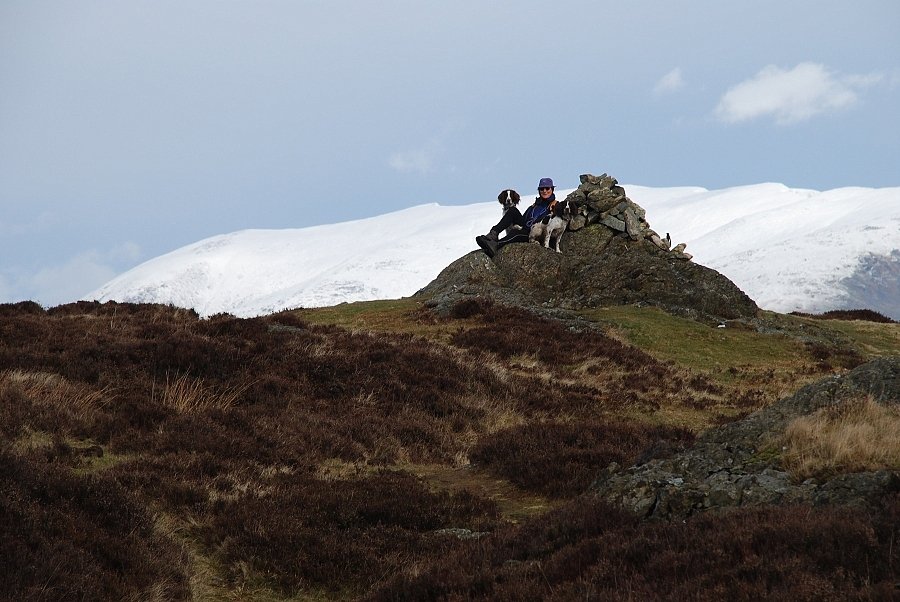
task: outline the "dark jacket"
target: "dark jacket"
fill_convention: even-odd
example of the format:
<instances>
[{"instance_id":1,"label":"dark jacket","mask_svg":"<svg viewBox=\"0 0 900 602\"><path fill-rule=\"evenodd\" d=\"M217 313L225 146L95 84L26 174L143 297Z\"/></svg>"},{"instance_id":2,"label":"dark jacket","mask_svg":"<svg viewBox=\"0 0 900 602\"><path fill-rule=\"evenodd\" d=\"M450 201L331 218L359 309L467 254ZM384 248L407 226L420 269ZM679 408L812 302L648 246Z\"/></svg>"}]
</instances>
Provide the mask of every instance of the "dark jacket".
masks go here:
<instances>
[{"instance_id":1,"label":"dark jacket","mask_svg":"<svg viewBox=\"0 0 900 602\"><path fill-rule=\"evenodd\" d=\"M527 208L523 215L526 224L529 228L535 223L539 222L550 213L550 206L553 201L555 201L555 194L551 194L549 198L545 200L539 197L537 197L534 204Z\"/></svg>"}]
</instances>

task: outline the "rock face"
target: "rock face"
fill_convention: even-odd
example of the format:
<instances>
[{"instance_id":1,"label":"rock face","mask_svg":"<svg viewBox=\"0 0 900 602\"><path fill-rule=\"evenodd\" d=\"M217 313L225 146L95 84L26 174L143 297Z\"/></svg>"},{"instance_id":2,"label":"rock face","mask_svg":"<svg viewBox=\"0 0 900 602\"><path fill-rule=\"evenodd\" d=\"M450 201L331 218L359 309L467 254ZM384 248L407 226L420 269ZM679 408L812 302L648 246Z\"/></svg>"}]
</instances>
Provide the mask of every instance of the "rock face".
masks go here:
<instances>
[{"instance_id":1,"label":"rock face","mask_svg":"<svg viewBox=\"0 0 900 602\"><path fill-rule=\"evenodd\" d=\"M900 403L900 357L875 360L839 377L832 377L805 387L795 394L751 415L745 419L707 432L698 439L692 448L674 457L652 461L623 470L613 464L592 486L594 493L641 516L657 518L679 518L710 509L778 503L805 502L816 504L868 504L889 493L900 491L900 474L893 470L840 475L826 480L809 479L797 484L779 467L777 454L766 450L792 419L861 395L870 395L880 403Z\"/></svg>"},{"instance_id":2,"label":"rock face","mask_svg":"<svg viewBox=\"0 0 900 602\"><path fill-rule=\"evenodd\" d=\"M578 216L569 223L570 232L562 240L562 254L554 253L536 244L519 243L506 245L491 260L479 250L464 256L444 269L435 280L415 295L427 299L439 307L448 307L461 298L472 296L489 296L501 302L527 306L550 306L569 309L640 303L658 306L672 313L708 322L755 317L757 305L733 283L718 272L692 262L686 253L667 250L667 243L649 228L644 210L627 198L616 180L605 175L601 176L583 175L581 186L566 198L579 206Z\"/></svg>"}]
</instances>

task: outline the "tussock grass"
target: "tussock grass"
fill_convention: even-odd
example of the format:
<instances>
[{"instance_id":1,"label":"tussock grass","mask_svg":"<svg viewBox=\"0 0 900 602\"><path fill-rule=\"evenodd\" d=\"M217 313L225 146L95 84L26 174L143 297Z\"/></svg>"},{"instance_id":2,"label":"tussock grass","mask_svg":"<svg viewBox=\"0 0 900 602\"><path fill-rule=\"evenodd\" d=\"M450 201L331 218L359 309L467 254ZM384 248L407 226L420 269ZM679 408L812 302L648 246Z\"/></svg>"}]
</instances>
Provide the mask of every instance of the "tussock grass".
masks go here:
<instances>
[{"instance_id":1,"label":"tussock grass","mask_svg":"<svg viewBox=\"0 0 900 602\"><path fill-rule=\"evenodd\" d=\"M162 405L171 408L180 413L196 413L212 408L225 410L233 406L249 388L253 386L254 382L246 382L231 386L217 387L207 385L202 378L193 378L186 374L174 376L166 375L166 379L159 396L159 400ZM151 399L155 399L156 393L155 381L151 389Z\"/></svg>"},{"instance_id":2,"label":"tussock grass","mask_svg":"<svg viewBox=\"0 0 900 602\"><path fill-rule=\"evenodd\" d=\"M37 403L70 409L75 414L82 417L92 411L101 408L109 402L112 392L112 386L106 386L98 389L81 383L71 382L62 376L54 373L13 369L3 371L0 375L0 387L11 387L18 390L27 397Z\"/></svg>"},{"instance_id":3,"label":"tussock grass","mask_svg":"<svg viewBox=\"0 0 900 602\"><path fill-rule=\"evenodd\" d=\"M900 406L879 404L870 397L847 400L839 405L824 408L813 414L797 418L789 424L784 434L782 444L786 449L783 456L786 467L800 479L816 476L847 472L856 472L883 469L900 469Z\"/></svg>"}]
</instances>

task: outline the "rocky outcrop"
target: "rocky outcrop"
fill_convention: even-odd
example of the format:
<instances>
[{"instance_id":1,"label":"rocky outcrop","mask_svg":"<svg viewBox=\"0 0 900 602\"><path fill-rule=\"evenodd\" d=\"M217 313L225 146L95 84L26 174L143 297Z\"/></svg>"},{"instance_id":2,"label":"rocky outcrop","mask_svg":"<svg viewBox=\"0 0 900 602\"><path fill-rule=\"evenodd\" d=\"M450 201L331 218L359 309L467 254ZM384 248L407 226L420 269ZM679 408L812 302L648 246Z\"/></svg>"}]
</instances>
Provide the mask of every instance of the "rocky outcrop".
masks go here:
<instances>
[{"instance_id":1,"label":"rocky outcrop","mask_svg":"<svg viewBox=\"0 0 900 602\"><path fill-rule=\"evenodd\" d=\"M829 378L803 388L795 394L751 415L745 419L710 431L699 437L692 448L671 458L654 460L622 470L616 465L609 466L591 488L594 493L641 516L659 518L679 518L710 509L795 502L818 504L871 504L887 493L900 491L900 472L887 470L840 475L826 479L795 482L779 465L779 450L770 447L792 419L864 395L870 395L880 403L900 404L900 358L878 359L860 366L843 376Z\"/></svg>"},{"instance_id":2,"label":"rocky outcrop","mask_svg":"<svg viewBox=\"0 0 900 602\"><path fill-rule=\"evenodd\" d=\"M574 309L627 304L646 304L660 307L672 313L711 323L755 317L757 305L732 282L717 272L687 260L690 256L680 251L671 251L647 223L645 211L627 198L615 179L604 176L583 175L581 186L567 197L579 206L578 216L568 225L571 232L562 239L562 254L553 253L537 244L512 244L502 247L492 260L479 251L468 254L445 268L435 280L415 295L440 308L448 308L462 298L485 295L500 302L526 306Z\"/></svg>"}]
</instances>

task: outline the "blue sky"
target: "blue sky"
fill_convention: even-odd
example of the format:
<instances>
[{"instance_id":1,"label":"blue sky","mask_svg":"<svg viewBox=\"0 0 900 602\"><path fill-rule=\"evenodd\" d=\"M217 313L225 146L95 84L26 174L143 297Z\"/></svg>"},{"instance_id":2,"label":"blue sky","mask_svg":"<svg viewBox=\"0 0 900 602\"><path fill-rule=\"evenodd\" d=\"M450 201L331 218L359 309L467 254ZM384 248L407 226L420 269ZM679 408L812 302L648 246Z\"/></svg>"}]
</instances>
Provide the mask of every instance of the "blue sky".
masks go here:
<instances>
[{"instance_id":1,"label":"blue sky","mask_svg":"<svg viewBox=\"0 0 900 602\"><path fill-rule=\"evenodd\" d=\"M249 228L291 228L367 217L423 203L461 204L492 200L506 186L530 195L540 177L551 176L561 188L576 187L579 174L608 172L626 184L719 188L767 181L820 190L846 186L900 186L900 4L894 0L615 1L522 1L160 0L0 1L0 302L34 299L47 306L74 300L138 263L209 236Z\"/></svg>"}]
</instances>

